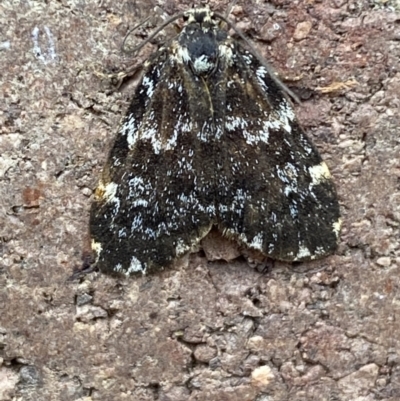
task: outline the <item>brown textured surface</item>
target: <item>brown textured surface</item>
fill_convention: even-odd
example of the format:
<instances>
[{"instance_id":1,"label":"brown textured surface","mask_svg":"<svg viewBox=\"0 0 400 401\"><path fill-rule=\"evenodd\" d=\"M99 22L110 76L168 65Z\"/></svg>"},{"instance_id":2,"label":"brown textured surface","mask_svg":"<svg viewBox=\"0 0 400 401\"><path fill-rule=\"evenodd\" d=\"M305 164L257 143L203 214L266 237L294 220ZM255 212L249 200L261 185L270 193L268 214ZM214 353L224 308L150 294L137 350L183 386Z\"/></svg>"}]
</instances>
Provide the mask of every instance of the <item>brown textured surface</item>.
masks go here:
<instances>
[{"instance_id":1,"label":"brown textured surface","mask_svg":"<svg viewBox=\"0 0 400 401\"><path fill-rule=\"evenodd\" d=\"M328 88L328 93L309 97L296 111L329 165L337 183L344 221L341 245L337 255L318 262L296 266L277 264L266 274L259 273L242 261L209 263L200 255L192 255L189 264L153 276L116 279L92 273L79 282L66 282L74 266L78 266L86 234L90 199L108 148L132 91L132 85L110 95L92 71L130 63L119 54L119 45L127 30L148 14L150 7L145 0L135 2L23 1L4 0L0 2L0 360L0 400L150 400L175 401L358 400L400 400L400 250L399 239L400 211L400 98L400 14L396 11L397 1L285 1L241 3L233 10L239 26L247 32L284 78L301 79L295 83L308 98L309 89ZM176 1L157 4L167 13L177 12ZM54 39L54 58L46 32L47 28ZM336 85L357 80L357 86ZM219 11L227 5L214 2ZM39 34L35 49L35 29Z\"/></svg>"}]
</instances>

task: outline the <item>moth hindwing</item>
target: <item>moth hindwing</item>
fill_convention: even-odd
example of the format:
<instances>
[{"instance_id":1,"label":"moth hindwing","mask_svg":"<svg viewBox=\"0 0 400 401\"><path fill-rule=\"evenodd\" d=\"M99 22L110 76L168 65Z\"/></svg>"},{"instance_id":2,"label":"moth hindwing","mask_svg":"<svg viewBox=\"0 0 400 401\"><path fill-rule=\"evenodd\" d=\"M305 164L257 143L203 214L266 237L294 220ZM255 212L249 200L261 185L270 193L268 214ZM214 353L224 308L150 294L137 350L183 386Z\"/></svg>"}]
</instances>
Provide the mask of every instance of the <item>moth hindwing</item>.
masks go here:
<instances>
[{"instance_id":1,"label":"moth hindwing","mask_svg":"<svg viewBox=\"0 0 400 401\"><path fill-rule=\"evenodd\" d=\"M111 273L144 273L166 267L193 248L215 226L224 236L234 239L240 244L271 258L284 261L304 261L326 256L336 249L340 227L339 208L336 192L327 166L300 126L286 95L259 59L219 27L220 20L207 7L186 11L186 24L180 34L158 50L145 65L144 72L116 138L95 194L90 216L90 233L99 271Z\"/></svg>"}]
</instances>

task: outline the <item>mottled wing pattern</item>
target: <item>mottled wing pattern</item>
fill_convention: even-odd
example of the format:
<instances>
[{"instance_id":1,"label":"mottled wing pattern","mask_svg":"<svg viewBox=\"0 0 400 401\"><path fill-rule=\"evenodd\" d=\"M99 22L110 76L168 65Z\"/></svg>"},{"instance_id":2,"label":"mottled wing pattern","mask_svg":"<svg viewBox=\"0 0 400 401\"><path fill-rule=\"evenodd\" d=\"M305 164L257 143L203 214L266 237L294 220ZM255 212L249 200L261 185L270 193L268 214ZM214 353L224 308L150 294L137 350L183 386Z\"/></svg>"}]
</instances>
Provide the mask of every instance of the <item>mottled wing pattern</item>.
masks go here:
<instances>
[{"instance_id":1,"label":"mottled wing pattern","mask_svg":"<svg viewBox=\"0 0 400 401\"><path fill-rule=\"evenodd\" d=\"M205 96L204 82L195 76L173 57L173 48L161 49L145 69L142 81L138 87L110 154L99 185L96 191L90 217L90 229L93 249L97 256L97 266L102 272L128 274L138 272L146 272L169 265L174 259L187 252L205 236L215 221L214 195L209 177L213 175L212 166L209 162L209 149L204 142L197 140L197 134L204 131L202 127L205 121L212 119L209 96ZM213 130L211 122L207 128ZM196 99L195 105L191 99Z\"/></svg>"},{"instance_id":2,"label":"mottled wing pattern","mask_svg":"<svg viewBox=\"0 0 400 401\"><path fill-rule=\"evenodd\" d=\"M128 274L155 270L170 265L175 259L194 248L213 226L217 226L223 234L274 259L292 261L315 259L331 253L336 247L340 226L338 201L328 168L297 122L292 107L280 88L257 58L227 36L210 10L206 7L187 11L187 24L178 36L154 55L148 63L110 154L99 185L96 190L90 217L90 231L98 268L103 272Z\"/></svg>"},{"instance_id":3,"label":"mottled wing pattern","mask_svg":"<svg viewBox=\"0 0 400 401\"><path fill-rule=\"evenodd\" d=\"M224 122L224 134L221 138L220 154L222 160L217 193L217 210L219 227L224 234L274 259L289 261L297 261L315 259L332 253L336 247L340 228L339 209L336 192L327 166L322 160L318 152L299 125L292 108L282 91L272 79L256 57L234 42L231 62L223 73L227 77L226 88L226 102Z\"/></svg>"}]
</instances>

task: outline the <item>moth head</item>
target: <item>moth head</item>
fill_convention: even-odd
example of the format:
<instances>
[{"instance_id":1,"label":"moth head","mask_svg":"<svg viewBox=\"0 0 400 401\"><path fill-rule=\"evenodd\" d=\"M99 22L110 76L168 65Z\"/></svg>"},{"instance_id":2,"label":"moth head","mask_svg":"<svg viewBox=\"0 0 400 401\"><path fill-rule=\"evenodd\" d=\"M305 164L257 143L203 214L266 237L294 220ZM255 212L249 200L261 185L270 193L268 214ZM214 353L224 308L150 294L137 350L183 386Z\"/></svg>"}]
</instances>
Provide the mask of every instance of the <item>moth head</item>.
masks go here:
<instances>
[{"instance_id":1,"label":"moth head","mask_svg":"<svg viewBox=\"0 0 400 401\"><path fill-rule=\"evenodd\" d=\"M196 8L189 10L185 13L183 18L187 24L196 23L200 25L205 28L209 27L214 26L217 24L213 17L213 13L208 6L207 6L200 8Z\"/></svg>"},{"instance_id":2,"label":"moth head","mask_svg":"<svg viewBox=\"0 0 400 401\"><path fill-rule=\"evenodd\" d=\"M190 10L184 14L186 24L178 38L180 49L177 51L182 53L180 59L189 66L196 75L209 75L213 73L218 66L219 52L219 44L227 37L226 33L221 30L218 25L218 18L214 18L214 13L207 7Z\"/></svg>"}]
</instances>

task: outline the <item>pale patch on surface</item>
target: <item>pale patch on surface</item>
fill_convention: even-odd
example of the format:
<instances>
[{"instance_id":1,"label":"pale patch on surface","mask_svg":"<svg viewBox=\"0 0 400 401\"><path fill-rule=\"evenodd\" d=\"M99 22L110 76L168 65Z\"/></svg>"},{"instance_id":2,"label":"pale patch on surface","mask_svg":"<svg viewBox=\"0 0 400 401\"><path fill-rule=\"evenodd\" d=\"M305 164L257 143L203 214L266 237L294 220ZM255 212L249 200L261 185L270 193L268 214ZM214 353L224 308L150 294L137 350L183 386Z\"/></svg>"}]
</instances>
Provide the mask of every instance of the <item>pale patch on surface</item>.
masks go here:
<instances>
[{"instance_id":1,"label":"pale patch on surface","mask_svg":"<svg viewBox=\"0 0 400 401\"><path fill-rule=\"evenodd\" d=\"M176 148L178 137L182 134L192 132L193 127L191 121L183 122L187 120L185 115L179 115L175 123L172 136L169 137L166 143L162 143L160 135L160 129L154 118L154 112L151 112L144 126L138 127L133 116L131 114L126 120L122 126L120 132L123 135L127 135L127 141L130 149L132 150L139 140L149 140L151 143L155 154L159 154L161 150L170 150Z\"/></svg>"},{"instance_id":2,"label":"pale patch on surface","mask_svg":"<svg viewBox=\"0 0 400 401\"><path fill-rule=\"evenodd\" d=\"M105 191L103 196L106 201L106 203L115 203L116 205L116 209L118 209L114 212L117 213L118 210L120 205L120 200L117 196L116 198L116 194L118 187L117 183L111 182L105 186Z\"/></svg>"},{"instance_id":3,"label":"pale patch on surface","mask_svg":"<svg viewBox=\"0 0 400 401\"><path fill-rule=\"evenodd\" d=\"M159 127L156 122L154 116L154 111L152 111L146 120L149 124L144 126L140 128L140 139L145 140L150 140L155 154L159 154L162 147L162 143L160 139L160 132Z\"/></svg>"},{"instance_id":4,"label":"pale patch on surface","mask_svg":"<svg viewBox=\"0 0 400 401\"><path fill-rule=\"evenodd\" d=\"M297 193L298 191L298 172L295 166L291 163L286 163L286 164L282 170L277 164L276 167L276 171L279 178L284 184L286 184L283 191L285 195L286 196L287 196L291 193Z\"/></svg>"},{"instance_id":5,"label":"pale patch on surface","mask_svg":"<svg viewBox=\"0 0 400 401\"><path fill-rule=\"evenodd\" d=\"M185 47L180 46L179 43L175 42L174 45L173 50L174 50L172 54L171 55L171 59L175 61L180 64L187 64L191 59L187 48Z\"/></svg>"},{"instance_id":6,"label":"pale patch on surface","mask_svg":"<svg viewBox=\"0 0 400 401\"><path fill-rule=\"evenodd\" d=\"M168 140L165 148L166 150L170 150L175 148L177 143L177 140L180 132L179 131L180 119L178 119L177 123L174 129L173 134Z\"/></svg>"},{"instance_id":7,"label":"pale patch on surface","mask_svg":"<svg viewBox=\"0 0 400 401\"><path fill-rule=\"evenodd\" d=\"M125 121L120 130L121 134L127 136L127 141L130 149L134 149L133 148L136 143L138 139L138 133L137 129L136 122L132 114L125 120Z\"/></svg>"},{"instance_id":8,"label":"pale patch on surface","mask_svg":"<svg viewBox=\"0 0 400 401\"><path fill-rule=\"evenodd\" d=\"M210 71L215 65L215 63L209 61L209 57L205 55L201 55L201 56L192 61L193 65L193 68L197 73L201 74L205 72Z\"/></svg>"},{"instance_id":9,"label":"pale patch on surface","mask_svg":"<svg viewBox=\"0 0 400 401\"><path fill-rule=\"evenodd\" d=\"M210 140L214 135L215 138L215 130L211 129L210 125L208 122L204 122L203 126L200 130L200 131L197 135L198 139L199 139L203 142L209 142Z\"/></svg>"},{"instance_id":10,"label":"pale patch on surface","mask_svg":"<svg viewBox=\"0 0 400 401\"><path fill-rule=\"evenodd\" d=\"M260 66L256 71L256 75L260 78L264 78L268 73L266 68L264 66Z\"/></svg>"},{"instance_id":11,"label":"pale patch on surface","mask_svg":"<svg viewBox=\"0 0 400 401\"><path fill-rule=\"evenodd\" d=\"M279 128L280 124L279 120L271 121L267 120L263 121L263 126L261 130L255 131L257 130L249 131L247 130L248 124L248 120L238 117L226 116L225 128L226 130L232 132L236 131L236 129L240 129L240 134L242 134L248 144L256 144L261 141L268 144L269 136L269 129L272 128L276 129Z\"/></svg>"},{"instance_id":12,"label":"pale patch on surface","mask_svg":"<svg viewBox=\"0 0 400 401\"><path fill-rule=\"evenodd\" d=\"M138 206L146 208L149 204L148 200L141 198L143 199L137 199L135 200L131 203L132 207L138 207Z\"/></svg>"},{"instance_id":13,"label":"pale patch on surface","mask_svg":"<svg viewBox=\"0 0 400 401\"><path fill-rule=\"evenodd\" d=\"M241 216L243 214L246 203L250 201L251 200L251 196L247 193L243 191L244 190L240 188L238 189L237 189L231 205L230 210Z\"/></svg>"},{"instance_id":14,"label":"pale patch on surface","mask_svg":"<svg viewBox=\"0 0 400 401\"><path fill-rule=\"evenodd\" d=\"M139 176L135 176L135 177L129 180L128 183L129 190L128 199L134 199L135 201L139 201L138 197L140 197L144 196L143 200L147 201L151 192L153 188L151 183L147 182L145 182L143 178Z\"/></svg>"},{"instance_id":15,"label":"pale patch on surface","mask_svg":"<svg viewBox=\"0 0 400 401\"><path fill-rule=\"evenodd\" d=\"M263 251L263 235L264 234L260 233L254 237L252 241L249 245L250 247L258 250Z\"/></svg>"},{"instance_id":16,"label":"pale patch on surface","mask_svg":"<svg viewBox=\"0 0 400 401\"><path fill-rule=\"evenodd\" d=\"M251 65L253 58L251 54L246 51L243 56L243 60L244 60L246 64Z\"/></svg>"},{"instance_id":17,"label":"pale patch on surface","mask_svg":"<svg viewBox=\"0 0 400 401\"><path fill-rule=\"evenodd\" d=\"M322 182L331 179L331 175L327 166L325 162L321 162L319 165L313 166L308 168L312 181L310 184L312 186L318 185Z\"/></svg>"},{"instance_id":18,"label":"pale patch on surface","mask_svg":"<svg viewBox=\"0 0 400 401\"><path fill-rule=\"evenodd\" d=\"M141 262L134 256L131 258L131 262L129 267L127 271L126 270L126 275L128 275L134 273L141 272L144 274L146 270L143 266Z\"/></svg>"},{"instance_id":19,"label":"pale patch on surface","mask_svg":"<svg viewBox=\"0 0 400 401\"><path fill-rule=\"evenodd\" d=\"M340 217L337 222L333 223L333 230L337 238L339 238L339 236L342 224L342 220Z\"/></svg>"},{"instance_id":20,"label":"pale patch on surface","mask_svg":"<svg viewBox=\"0 0 400 401\"><path fill-rule=\"evenodd\" d=\"M316 247L314 254L311 258L311 259L315 259L317 257L324 255L326 252L322 246L317 246L319 247Z\"/></svg>"},{"instance_id":21,"label":"pale patch on surface","mask_svg":"<svg viewBox=\"0 0 400 401\"><path fill-rule=\"evenodd\" d=\"M36 26L32 31L32 38L34 45L33 50L35 57L45 64L56 61L57 57L55 49L54 39L52 34L50 30L47 26L44 26L44 31L47 37L48 41L48 46L47 51L43 52L40 46L39 41L39 28Z\"/></svg>"},{"instance_id":22,"label":"pale patch on surface","mask_svg":"<svg viewBox=\"0 0 400 401\"><path fill-rule=\"evenodd\" d=\"M246 244L249 242L246 235L244 233L240 233L238 237L239 241L241 241Z\"/></svg>"},{"instance_id":23,"label":"pale patch on surface","mask_svg":"<svg viewBox=\"0 0 400 401\"><path fill-rule=\"evenodd\" d=\"M251 382L252 386L253 386L260 389L266 389L268 385L274 381L275 380L275 376L272 370L269 366L265 365L264 366L260 366L254 369L251 374Z\"/></svg>"},{"instance_id":24,"label":"pale patch on surface","mask_svg":"<svg viewBox=\"0 0 400 401\"><path fill-rule=\"evenodd\" d=\"M98 186L97 185L95 196L97 200L101 200L107 203L112 203L112 202L120 204L119 203L119 199L115 196L118 188L117 184L113 182L111 182L105 185L101 180Z\"/></svg>"},{"instance_id":25,"label":"pale patch on surface","mask_svg":"<svg viewBox=\"0 0 400 401\"><path fill-rule=\"evenodd\" d=\"M187 115L179 115L174 127L173 134L168 140L165 147L165 150L169 150L174 149L177 145L177 141L179 136L185 133L189 133L193 130L193 126L191 121L187 122L183 122L183 119L187 121L186 116Z\"/></svg>"},{"instance_id":26,"label":"pale patch on surface","mask_svg":"<svg viewBox=\"0 0 400 401\"><path fill-rule=\"evenodd\" d=\"M279 118L282 127L286 132L291 133L292 129L292 126L291 121L292 123L295 117L292 107L286 99L283 99L279 106L278 114Z\"/></svg>"},{"instance_id":27,"label":"pale patch on surface","mask_svg":"<svg viewBox=\"0 0 400 401\"><path fill-rule=\"evenodd\" d=\"M148 88L147 89L146 95L150 98L153 96L154 92L154 83L149 77L145 76L143 78L142 85Z\"/></svg>"},{"instance_id":28,"label":"pale patch on surface","mask_svg":"<svg viewBox=\"0 0 400 401\"><path fill-rule=\"evenodd\" d=\"M118 273L120 273L122 270L122 265L123 264L119 263L116 265L115 266L113 270Z\"/></svg>"},{"instance_id":29,"label":"pale patch on surface","mask_svg":"<svg viewBox=\"0 0 400 401\"><path fill-rule=\"evenodd\" d=\"M303 245L300 245L299 248L299 250L295 258L295 260L297 259L301 259L312 256L308 248Z\"/></svg>"},{"instance_id":30,"label":"pale patch on surface","mask_svg":"<svg viewBox=\"0 0 400 401\"><path fill-rule=\"evenodd\" d=\"M127 236L126 228L125 227L121 228L118 232L118 238L126 238Z\"/></svg>"},{"instance_id":31,"label":"pale patch on surface","mask_svg":"<svg viewBox=\"0 0 400 401\"><path fill-rule=\"evenodd\" d=\"M289 208L290 214L293 220L297 219L298 217L298 211L297 202L295 200L291 200L291 205L290 203Z\"/></svg>"},{"instance_id":32,"label":"pale patch on surface","mask_svg":"<svg viewBox=\"0 0 400 401\"><path fill-rule=\"evenodd\" d=\"M10 49L11 45L11 42L7 40L8 41L5 41L1 43L0 44L0 51L6 50Z\"/></svg>"},{"instance_id":33,"label":"pale patch on surface","mask_svg":"<svg viewBox=\"0 0 400 401\"><path fill-rule=\"evenodd\" d=\"M143 219L141 215L140 214L136 214L134 218L131 225L131 233L133 233L142 229L143 225Z\"/></svg>"},{"instance_id":34,"label":"pale patch on surface","mask_svg":"<svg viewBox=\"0 0 400 401\"><path fill-rule=\"evenodd\" d=\"M233 54L231 46L225 45L226 44L222 44L220 45L219 46L219 55L226 60L228 65L231 66L233 63Z\"/></svg>"},{"instance_id":35,"label":"pale patch on surface","mask_svg":"<svg viewBox=\"0 0 400 401\"><path fill-rule=\"evenodd\" d=\"M223 236L227 238L233 238L237 237L237 233L233 230L228 228L224 228L221 233L222 235Z\"/></svg>"},{"instance_id":36,"label":"pale patch on surface","mask_svg":"<svg viewBox=\"0 0 400 401\"><path fill-rule=\"evenodd\" d=\"M181 240L178 240L177 244L176 245L176 255L179 256L183 255L185 253L190 250L190 247Z\"/></svg>"},{"instance_id":37,"label":"pale patch on surface","mask_svg":"<svg viewBox=\"0 0 400 401\"><path fill-rule=\"evenodd\" d=\"M121 202L119 198L116 195L118 187L117 183L111 182L105 185L101 180L95 192L95 200L103 202L107 204L114 203L114 207L112 213L112 219L114 220L119 211Z\"/></svg>"},{"instance_id":38,"label":"pale patch on surface","mask_svg":"<svg viewBox=\"0 0 400 401\"><path fill-rule=\"evenodd\" d=\"M279 121L279 128L283 128L286 132L291 133L292 129L292 123L295 119L295 115L292 107L287 99L283 98L279 105L278 110L274 110L278 118L273 117L273 115L270 116L270 121L272 122L275 120ZM256 74L258 82L266 94L270 93L269 92L269 88L266 84L265 77L269 74L264 66L262 66L257 69Z\"/></svg>"},{"instance_id":39,"label":"pale patch on surface","mask_svg":"<svg viewBox=\"0 0 400 401\"><path fill-rule=\"evenodd\" d=\"M131 229L131 233L139 231L143 229L143 220L142 216L137 209L145 209L151 207L154 212L157 212L157 205L151 204L154 199L153 191L153 187L151 183L146 181L140 176L136 176L128 180L128 186L129 190L127 200L129 201L130 209L132 210L136 209L135 215L132 222Z\"/></svg>"},{"instance_id":40,"label":"pale patch on surface","mask_svg":"<svg viewBox=\"0 0 400 401\"><path fill-rule=\"evenodd\" d=\"M102 244L99 242L97 242L93 239L92 238L91 244L91 248L95 253L97 257L98 258L101 253L103 249Z\"/></svg>"}]
</instances>

